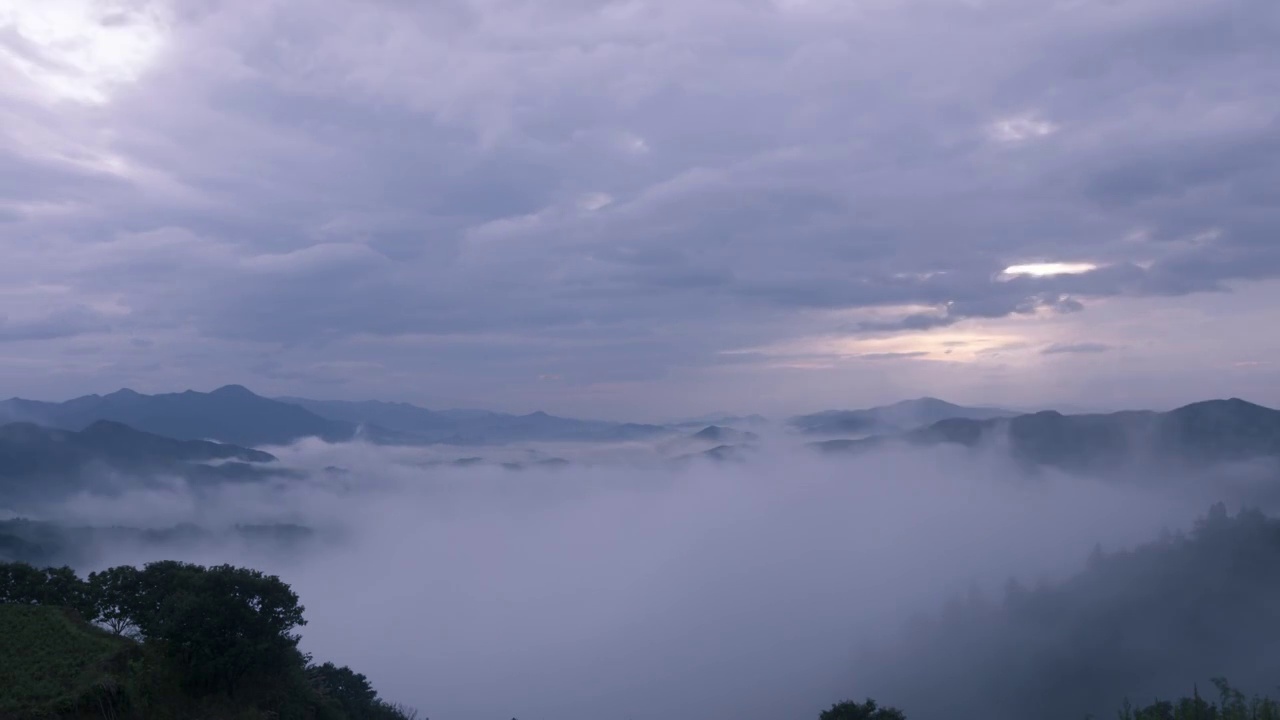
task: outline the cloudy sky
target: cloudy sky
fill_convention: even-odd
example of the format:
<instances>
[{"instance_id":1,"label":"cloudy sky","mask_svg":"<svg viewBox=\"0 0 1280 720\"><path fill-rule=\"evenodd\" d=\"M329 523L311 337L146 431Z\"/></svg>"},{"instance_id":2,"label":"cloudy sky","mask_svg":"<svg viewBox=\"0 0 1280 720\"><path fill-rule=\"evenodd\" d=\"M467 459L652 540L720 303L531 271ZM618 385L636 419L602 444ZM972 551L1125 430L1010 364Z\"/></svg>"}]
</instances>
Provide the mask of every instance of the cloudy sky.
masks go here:
<instances>
[{"instance_id":1,"label":"cloudy sky","mask_svg":"<svg viewBox=\"0 0 1280 720\"><path fill-rule=\"evenodd\" d=\"M1270 0L431 0L0 0L0 394L55 399L127 386L150 392L241 383L261 392L647 419L723 410L776 412L865 405L925 394L1010 405L1159 406L1229 394L1280 405L1280 3Z\"/></svg>"}]
</instances>

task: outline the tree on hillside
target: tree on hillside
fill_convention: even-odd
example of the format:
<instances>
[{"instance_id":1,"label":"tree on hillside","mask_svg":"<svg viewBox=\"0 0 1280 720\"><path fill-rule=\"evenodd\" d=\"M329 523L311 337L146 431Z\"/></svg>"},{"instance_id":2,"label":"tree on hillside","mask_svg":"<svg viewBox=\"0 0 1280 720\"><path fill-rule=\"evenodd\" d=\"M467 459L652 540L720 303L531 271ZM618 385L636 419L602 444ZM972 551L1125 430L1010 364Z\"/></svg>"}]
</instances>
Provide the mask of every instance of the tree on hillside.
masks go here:
<instances>
[{"instance_id":1,"label":"tree on hillside","mask_svg":"<svg viewBox=\"0 0 1280 720\"><path fill-rule=\"evenodd\" d=\"M417 717L417 711L408 707L389 704L381 699L363 674L357 673L345 666L338 667L329 661L321 665L313 665L308 668L308 675L313 686L321 695L339 706L345 715L352 720L411 720Z\"/></svg>"},{"instance_id":2,"label":"tree on hillside","mask_svg":"<svg viewBox=\"0 0 1280 720\"><path fill-rule=\"evenodd\" d=\"M250 675L259 677L278 674L301 663L296 647L299 636L292 631L305 623L297 595L276 576L269 576L259 571L225 565L206 568L188 564L165 562L148 565L140 572L141 602L134 619L144 637L160 641L168 654L185 668L190 691L223 692L233 696L239 683Z\"/></svg>"},{"instance_id":3,"label":"tree on hillside","mask_svg":"<svg viewBox=\"0 0 1280 720\"><path fill-rule=\"evenodd\" d=\"M307 669L314 686L325 696L339 704L345 712L353 717L359 717L358 713L371 706L377 698L377 694L363 674L357 673L345 666L339 667L330 662Z\"/></svg>"},{"instance_id":4,"label":"tree on hillside","mask_svg":"<svg viewBox=\"0 0 1280 720\"><path fill-rule=\"evenodd\" d=\"M25 563L6 563L0 566L0 602L19 604L40 604L44 602L45 596L45 572Z\"/></svg>"},{"instance_id":5,"label":"tree on hillside","mask_svg":"<svg viewBox=\"0 0 1280 720\"><path fill-rule=\"evenodd\" d=\"M94 620L96 616L95 604L84 582L79 579L71 568L65 567L39 569L24 563L0 563L0 602L10 603L52 605L67 607L75 610L88 620Z\"/></svg>"},{"instance_id":6,"label":"tree on hillside","mask_svg":"<svg viewBox=\"0 0 1280 720\"><path fill-rule=\"evenodd\" d=\"M905 720L905 715L900 711L894 708L880 708L874 699L869 699L862 703L847 701L836 704L821 714L819 720Z\"/></svg>"},{"instance_id":7,"label":"tree on hillside","mask_svg":"<svg viewBox=\"0 0 1280 720\"><path fill-rule=\"evenodd\" d=\"M139 570L132 566L124 565L89 574L88 580L89 591L96 606L97 620L117 635L130 634L137 629L135 618L137 611L137 600L141 580Z\"/></svg>"}]
</instances>

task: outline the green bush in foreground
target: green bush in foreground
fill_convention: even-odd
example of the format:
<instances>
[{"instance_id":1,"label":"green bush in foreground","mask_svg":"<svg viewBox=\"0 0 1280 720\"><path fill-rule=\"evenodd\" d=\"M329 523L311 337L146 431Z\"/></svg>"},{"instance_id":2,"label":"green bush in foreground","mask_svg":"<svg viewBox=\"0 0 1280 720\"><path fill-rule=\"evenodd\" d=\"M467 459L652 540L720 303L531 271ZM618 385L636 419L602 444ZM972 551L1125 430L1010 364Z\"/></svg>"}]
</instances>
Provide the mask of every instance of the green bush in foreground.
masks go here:
<instances>
[{"instance_id":1,"label":"green bush in foreground","mask_svg":"<svg viewBox=\"0 0 1280 720\"><path fill-rule=\"evenodd\" d=\"M0 720L24 718L101 717L115 720L183 718L236 719L397 720L416 717L416 711L382 702L363 675L331 663L315 666L297 647L296 629L306 623L297 595L277 577L228 565L209 567L164 560L143 568L115 567L81 580L70 568L39 569L20 563L0 563Z\"/></svg>"}]
</instances>

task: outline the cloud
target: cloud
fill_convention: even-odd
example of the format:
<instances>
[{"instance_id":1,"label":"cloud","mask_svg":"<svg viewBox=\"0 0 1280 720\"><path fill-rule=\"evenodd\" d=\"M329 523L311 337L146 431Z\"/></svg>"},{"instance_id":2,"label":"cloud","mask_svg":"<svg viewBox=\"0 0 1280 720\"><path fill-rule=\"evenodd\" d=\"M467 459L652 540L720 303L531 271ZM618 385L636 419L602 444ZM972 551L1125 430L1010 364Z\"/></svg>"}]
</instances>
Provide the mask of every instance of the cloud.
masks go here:
<instances>
[{"instance_id":1,"label":"cloud","mask_svg":"<svg viewBox=\"0 0 1280 720\"><path fill-rule=\"evenodd\" d=\"M111 328L105 317L87 308L78 306L32 318L13 319L0 315L0 342L36 341L68 338L90 333L107 331Z\"/></svg>"},{"instance_id":2,"label":"cloud","mask_svg":"<svg viewBox=\"0 0 1280 720\"><path fill-rule=\"evenodd\" d=\"M1280 279L1280 211L1269 189L1280 185L1278 28L1267 0L1222 4L998 2L954 5L923 0L844 7L831 3L560 3L524 6L499 0L459 0L422 6L399 2L136 3L131 21L98 23L89 2L78 4L72 44L41 34L39 13L20 3L2 15L6 65L44 63L0 94L0 156L10 169L0 181L0 236L7 250L0 282L64 287L74 303L128 307L128 321L112 331L180 334L213 356L307 347L333 361L359 360L369 343L460 342L429 371L445 385L535 378L520 356L589 357L597 369L586 383L709 371L723 351L843 328L869 333L935 330L976 319L1043 319L1102 301L1223 292ZM1096 265L1088 273L1000 276L1028 260ZM852 326L838 314L902 306L929 309ZM482 367L467 359L466 338L505 336ZM383 395L404 387L369 376L352 386ZM408 352L398 372L416 368Z\"/></svg>"},{"instance_id":3,"label":"cloud","mask_svg":"<svg viewBox=\"0 0 1280 720\"><path fill-rule=\"evenodd\" d=\"M1060 354L1095 354L1108 352L1114 349L1113 346L1102 343L1092 342L1084 342L1080 343L1054 344L1042 349L1041 354L1047 355Z\"/></svg>"},{"instance_id":4,"label":"cloud","mask_svg":"<svg viewBox=\"0 0 1280 720\"><path fill-rule=\"evenodd\" d=\"M910 352L868 353L855 356L860 359L869 360L886 360L909 359L916 358L927 357L931 354L926 351L912 351Z\"/></svg>"}]
</instances>

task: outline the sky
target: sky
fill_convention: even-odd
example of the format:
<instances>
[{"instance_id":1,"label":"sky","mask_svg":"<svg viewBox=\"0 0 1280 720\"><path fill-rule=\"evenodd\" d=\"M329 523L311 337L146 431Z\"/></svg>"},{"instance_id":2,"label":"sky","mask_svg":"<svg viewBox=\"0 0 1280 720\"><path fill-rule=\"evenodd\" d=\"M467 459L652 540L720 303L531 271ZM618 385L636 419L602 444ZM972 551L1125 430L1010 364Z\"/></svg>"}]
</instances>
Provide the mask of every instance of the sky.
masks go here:
<instances>
[{"instance_id":1,"label":"sky","mask_svg":"<svg viewBox=\"0 0 1280 720\"><path fill-rule=\"evenodd\" d=\"M241 383L261 393L653 420L715 411L783 413L869 405L924 395L1018 407L1167 407L1207 397L1239 396L1280 406L1280 2L1267 0L259 0L0 0L0 394L56 400L126 386L149 393Z\"/></svg>"}]
</instances>

